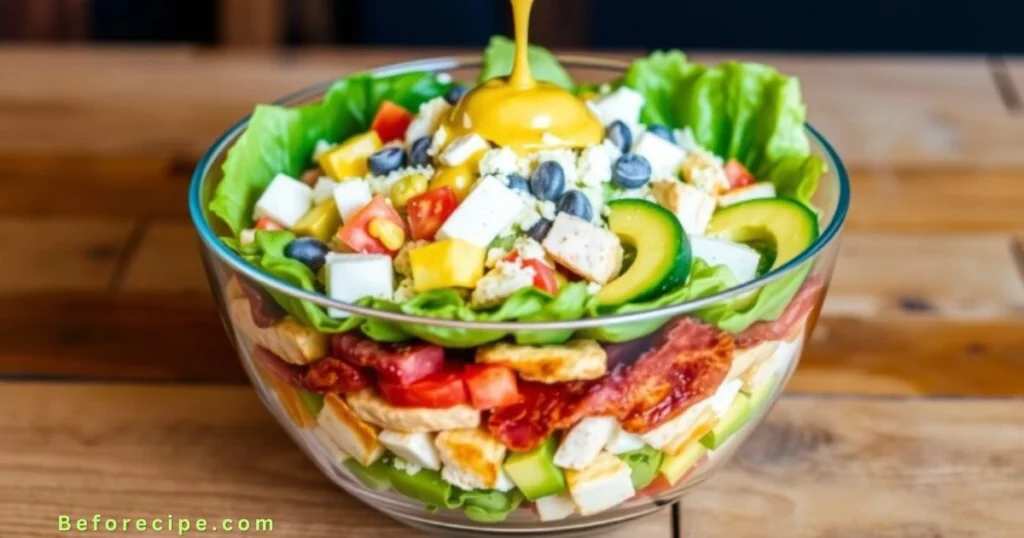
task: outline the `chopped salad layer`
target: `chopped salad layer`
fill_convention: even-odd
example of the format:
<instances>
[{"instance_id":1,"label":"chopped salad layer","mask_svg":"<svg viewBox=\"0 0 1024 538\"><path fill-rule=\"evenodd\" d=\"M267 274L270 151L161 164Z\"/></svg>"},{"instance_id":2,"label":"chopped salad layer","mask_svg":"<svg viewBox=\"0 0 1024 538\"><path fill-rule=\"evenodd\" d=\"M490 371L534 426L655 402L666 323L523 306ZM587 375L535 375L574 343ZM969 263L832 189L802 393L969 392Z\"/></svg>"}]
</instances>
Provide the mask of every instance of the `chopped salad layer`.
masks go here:
<instances>
[{"instance_id":1,"label":"chopped salad layer","mask_svg":"<svg viewBox=\"0 0 1024 538\"><path fill-rule=\"evenodd\" d=\"M354 75L331 86L321 103L295 108L258 106L246 131L230 152L210 207L232 233L221 240L252 265L286 283L345 302L419 316L470 321L569 320L648 310L703 297L755 279L799 256L818 238L818 215L809 202L825 165L811 154L803 128L804 110L796 80L757 64L695 65L675 50L635 61L622 79L599 86L575 83L549 52L531 47L533 74L575 92L605 129L601 142L585 147L562 147L556 136L536 150L499 146L472 130L455 136L443 121L470 90L444 75L426 72L380 77ZM579 331L502 331L448 328L352 316L232 277L225 293L233 325L247 340L259 369L296 425L307 429L367 488L409 496L433 508L461 509L474 521L498 522L526 502L542 521L596 513L671 488L742 426L769 400L783 371L795 360L807 320L823 289L809 262L754 293L677 318L603 326ZM508 74L512 44L496 37L485 52L481 81Z\"/></svg>"}]
</instances>

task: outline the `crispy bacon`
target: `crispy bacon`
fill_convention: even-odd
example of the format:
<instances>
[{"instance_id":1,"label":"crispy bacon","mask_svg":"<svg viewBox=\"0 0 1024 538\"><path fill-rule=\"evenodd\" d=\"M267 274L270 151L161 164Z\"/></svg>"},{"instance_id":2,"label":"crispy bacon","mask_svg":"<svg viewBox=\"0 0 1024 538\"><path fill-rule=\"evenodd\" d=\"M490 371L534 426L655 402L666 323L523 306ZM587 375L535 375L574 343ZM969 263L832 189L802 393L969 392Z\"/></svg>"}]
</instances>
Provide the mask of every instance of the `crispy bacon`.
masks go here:
<instances>
[{"instance_id":1,"label":"crispy bacon","mask_svg":"<svg viewBox=\"0 0 1024 538\"><path fill-rule=\"evenodd\" d=\"M405 386L413 383L443 369L445 362L444 349L435 345L424 343L405 345L382 344L350 332L332 336L331 345L334 356L346 360L355 365L374 369L382 379Z\"/></svg>"},{"instance_id":2,"label":"crispy bacon","mask_svg":"<svg viewBox=\"0 0 1024 538\"><path fill-rule=\"evenodd\" d=\"M310 365L302 379L302 384L307 390L317 393L334 393L341 394L358 391L370 387L373 383L373 377L372 372L366 369L357 367L343 360L332 357L327 357Z\"/></svg>"},{"instance_id":3,"label":"crispy bacon","mask_svg":"<svg viewBox=\"0 0 1024 538\"><path fill-rule=\"evenodd\" d=\"M765 341L773 340L788 339L797 327L801 327L822 296L823 286L822 279L817 275L813 275L807 279L779 317L772 321L761 321L753 324L743 331L736 335L736 348L741 350L753 347Z\"/></svg>"},{"instance_id":4,"label":"crispy bacon","mask_svg":"<svg viewBox=\"0 0 1024 538\"><path fill-rule=\"evenodd\" d=\"M709 396L725 378L731 364L733 341L730 335L695 319L683 318L664 331L657 345L644 354L632 365L618 363L607 377L595 381L554 384L520 383L523 400L519 403L495 410L488 419L488 428L495 437L514 450L528 450L536 446L557 429L568 427L586 416L603 415L616 416L628 431L643 432L654 428L683 412L691 405Z\"/></svg>"}]
</instances>

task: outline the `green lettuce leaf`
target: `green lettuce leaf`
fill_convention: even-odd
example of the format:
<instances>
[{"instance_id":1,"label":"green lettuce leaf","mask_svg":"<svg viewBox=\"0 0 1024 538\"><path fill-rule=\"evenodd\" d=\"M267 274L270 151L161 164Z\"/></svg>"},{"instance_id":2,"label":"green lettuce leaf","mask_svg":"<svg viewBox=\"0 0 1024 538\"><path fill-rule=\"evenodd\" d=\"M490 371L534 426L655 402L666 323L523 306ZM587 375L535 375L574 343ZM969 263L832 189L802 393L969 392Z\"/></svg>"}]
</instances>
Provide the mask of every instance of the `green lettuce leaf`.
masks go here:
<instances>
[{"instance_id":1,"label":"green lettuce leaf","mask_svg":"<svg viewBox=\"0 0 1024 538\"><path fill-rule=\"evenodd\" d=\"M360 74L338 81L329 88L321 102L297 107L262 105L257 106L245 131L229 151L223 166L223 178L216 188L209 207L231 230L235 236L250 223L255 202L276 174L283 173L296 177L306 168L316 142L320 140L339 141L367 129L382 100L391 100L415 112L422 103L447 91L449 84L439 81L433 73L420 72L383 77Z\"/></svg>"},{"instance_id":2,"label":"green lettuce leaf","mask_svg":"<svg viewBox=\"0 0 1024 538\"><path fill-rule=\"evenodd\" d=\"M600 315L617 315L645 311L677 304L723 291L737 284L736 279L725 265L710 266L701 259L694 259L689 277L685 283L656 298L647 301L633 302L609 308L599 308L594 300L588 304L588 313L593 316ZM666 317L630 323L610 324L582 331L580 335L608 343L619 343L643 337L656 331L671 318Z\"/></svg>"},{"instance_id":3,"label":"green lettuce leaf","mask_svg":"<svg viewBox=\"0 0 1024 538\"><path fill-rule=\"evenodd\" d=\"M481 82L495 78L507 76L511 73L514 62L515 46L514 41L503 36L493 36L489 42L483 54L483 62L479 78ZM571 91L574 87L574 82L569 74L551 52L545 48L531 44L528 48L528 59L533 77L537 80L550 82Z\"/></svg>"},{"instance_id":4,"label":"green lettuce leaf","mask_svg":"<svg viewBox=\"0 0 1024 538\"><path fill-rule=\"evenodd\" d=\"M632 63L623 80L625 85L640 92L645 98L641 121L676 127L690 127L697 142L717 155L740 160L758 179L772 181L780 196L791 197L808 205L826 164L812 154L804 128L806 113L798 79L781 74L771 67L754 63L727 62L710 68L690 63L680 51L658 52Z\"/></svg>"},{"instance_id":5,"label":"green lettuce leaf","mask_svg":"<svg viewBox=\"0 0 1024 538\"><path fill-rule=\"evenodd\" d=\"M799 290L812 268L811 263L806 263L788 275L764 286L752 300L738 299L730 303L713 305L695 313L696 317L713 324L725 331L738 333L758 321L777 319Z\"/></svg>"},{"instance_id":6,"label":"green lettuce leaf","mask_svg":"<svg viewBox=\"0 0 1024 538\"><path fill-rule=\"evenodd\" d=\"M470 491L458 490L454 494L459 503L463 505L464 512L469 519L483 523L497 523L505 520L510 512L516 509L523 502L524 497L516 488L506 493L495 490L474 490Z\"/></svg>"}]
</instances>

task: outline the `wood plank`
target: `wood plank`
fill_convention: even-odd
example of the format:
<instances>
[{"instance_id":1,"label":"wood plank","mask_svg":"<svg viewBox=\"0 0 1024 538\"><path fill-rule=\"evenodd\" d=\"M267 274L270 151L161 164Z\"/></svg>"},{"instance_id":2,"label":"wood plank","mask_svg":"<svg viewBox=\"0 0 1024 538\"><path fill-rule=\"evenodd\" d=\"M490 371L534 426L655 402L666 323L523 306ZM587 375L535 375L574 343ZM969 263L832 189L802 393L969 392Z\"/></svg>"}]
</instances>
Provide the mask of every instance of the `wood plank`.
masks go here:
<instances>
[{"instance_id":1,"label":"wood plank","mask_svg":"<svg viewBox=\"0 0 1024 538\"><path fill-rule=\"evenodd\" d=\"M200 258L200 240L190 224L160 221L149 225L130 265L126 270L124 280L119 289L125 292L169 291L202 294L208 292L209 288Z\"/></svg>"},{"instance_id":2,"label":"wood plank","mask_svg":"<svg viewBox=\"0 0 1024 538\"><path fill-rule=\"evenodd\" d=\"M695 60L707 62L736 58L767 63L800 78L810 119L834 145L847 163L857 165L912 167L959 164L985 168L1023 164L1024 158L1015 141L1024 135L1024 125L1006 115L984 57L966 57L793 55L737 54L692 54Z\"/></svg>"},{"instance_id":3,"label":"wood plank","mask_svg":"<svg viewBox=\"0 0 1024 538\"><path fill-rule=\"evenodd\" d=\"M937 235L852 233L844 236L825 308L827 313L868 317L899 310L926 311L942 317L983 319L1024 313L1024 286L1011 249L1013 237L1007 234L955 234Z\"/></svg>"},{"instance_id":4,"label":"wood plank","mask_svg":"<svg viewBox=\"0 0 1024 538\"><path fill-rule=\"evenodd\" d=\"M289 537L335 537L342 528L346 537L419 536L345 494L316 469L271 418L250 389L216 387L0 383L0 399L12 405L0 420L0 474L7 479L0 491L0 536L52 536L57 513L86 518L95 513L116 518L204 517L219 523L222 518L271 518L274 524L273 535ZM637 533L654 538L671 537L669 511L664 511L629 525L612 536L624 537Z\"/></svg>"},{"instance_id":5,"label":"wood plank","mask_svg":"<svg viewBox=\"0 0 1024 538\"><path fill-rule=\"evenodd\" d=\"M0 295L14 293L30 293L44 290L49 291L102 290L107 288L123 247L131 231L133 221L121 219L104 219L56 218L44 219L4 218L0 221L0 251L4 252L0 266Z\"/></svg>"},{"instance_id":6,"label":"wood plank","mask_svg":"<svg viewBox=\"0 0 1024 538\"><path fill-rule=\"evenodd\" d=\"M1017 115L1024 113L1024 57L1016 56L1008 58L1002 64L1006 69L1008 76L1008 81L1011 85L1010 89L1011 95L1009 100L1012 105L1011 113Z\"/></svg>"},{"instance_id":7,"label":"wood plank","mask_svg":"<svg viewBox=\"0 0 1024 538\"><path fill-rule=\"evenodd\" d=\"M198 154L220 131L254 104L281 96L312 82L332 78L348 71L395 60L426 56L438 51L402 49L272 54L197 53L194 49L152 49L133 51L88 48L55 54L51 48L15 48L0 51L0 71L24 73L0 85L0 109L6 120L0 128L0 148L56 150L60 148L94 152ZM1023 126L1005 114L983 58L856 57L770 56L731 55L768 62L802 77L811 117L834 142L850 164L878 166L913 166L971 164L985 169L1023 164L1024 160L1013 141L1019 139ZM76 92L64 92L60 80L76 79ZM699 59L717 61L727 56L695 55ZM36 65L49 65L45 70L27 68Z\"/></svg>"},{"instance_id":8,"label":"wood plank","mask_svg":"<svg viewBox=\"0 0 1024 538\"><path fill-rule=\"evenodd\" d=\"M282 45L281 40L285 33L285 3L280 0L219 0L218 7L219 38L221 43L229 47L245 47L269 49Z\"/></svg>"},{"instance_id":9,"label":"wood plank","mask_svg":"<svg viewBox=\"0 0 1024 538\"><path fill-rule=\"evenodd\" d=\"M683 500L683 535L745 537L784 536L788 538L885 536L1016 537L1024 523L1019 501L1024 495L1024 460L1018 452L1024 437L1019 418L1024 415L1024 400L921 400L797 397L784 399L723 472Z\"/></svg>"}]
</instances>

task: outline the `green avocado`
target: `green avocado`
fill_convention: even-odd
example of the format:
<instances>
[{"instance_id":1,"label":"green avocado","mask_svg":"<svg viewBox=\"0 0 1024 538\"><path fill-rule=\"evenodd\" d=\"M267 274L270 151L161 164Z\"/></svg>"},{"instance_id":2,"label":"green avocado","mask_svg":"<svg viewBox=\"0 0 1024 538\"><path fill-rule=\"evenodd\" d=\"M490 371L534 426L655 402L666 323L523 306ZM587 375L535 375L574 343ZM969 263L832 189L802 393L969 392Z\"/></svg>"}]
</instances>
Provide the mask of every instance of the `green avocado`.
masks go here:
<instances>
[{"instance_id":1,"label":"green avocado","mask_svg":"<svg viewBox=\"0 0 1024 538\"><path fill-rule=\"evenodd\" d=\"M738 430L747 422L751 415L753 408L751 404L751 398L745 394L739 393L725 414L713 430L704 435L700 440L701 444L710 450L714 450L720 447Z\"/></svg>"},{"instance_id":2,"label":"green avocado","mask_svg":"<svg viewBox=\"0 0 1024 538\"><path fill-rule=\"evenodd\" d=\"M752 412L759 410L770 400L776 386L780 381L778 373L766 382L760 387L756 389L750 397L751 404L750 404Z\"/></svg>"},{"instance_id":3,"label":"green avocado","mask_svg":"<svg viewBox=\"0 0 1024 538\"><path fill-rule=\"evenodd\" d=\"M529 451L513 453L504 463L504 470L526 498L531 501L566 490L565 479L563 473L554 463L555 441L553 437L547 439L543 444Z\"/></svg>"},{"instance_id":4,"label":"green avocado","mask_svg":"<svg viewBox=\"0 0 1024 538\"><path fill-rule=\"evenodd\" d=\"M619 454L618 457L626 463L631 468L631 479L635 490L639 490L650 484L656 476L664 455L664 453L650 446L646 446L637 450Z\"/></svg>"},{"instance_id":5,"label":"green avocado","mask_svg":"<svg viewBox=\"0 0 1024 538\"><path fill-rule=\"evenodd\" d=\"M706 454L707 450L705 446L698 442L694 442L689 445L681 452L674 456L665 456L662 461L659 472L666 480L669 484L673 486Z\"/></svg>"},{"instance_id":6,"label":"green avocado","mask_svg":"<svg viewBox=\"0 0 1024 538\"><path fill-rule=\"evenodd\" d=\"M777 268L797 257L809 247L819 236L818 218L809 208L794 200L786 198L771 198L747 201L721 209L715 213L708 227L707 235L746 244L762 253L762 259L774 258L768 270ZM769 252L774 256L764 256Z\"/></svg>"},{"instance_id":7,"label":"green avocado","mask_svg":"<svg viewBox=\"0 0 1024 538\"><path fill-rule=\"evenodd\" d=\"M678 219L666 209L652 202L639 199L621 199L607 203L609 229L616 234L625 245L635 250L635 257L623 273L604 286L596 296L600 306L612 306L645 299L655 296L684 282L689 273L692 257L689 241Z\"/></svg>"},{"instance_id":8,"label":"green avocado","mask_svg":"<svg viewBox=\"0 0 1024 538\"><path fill-rule=\"evenodd\" d=\"M354 459L348 458L343 464L348 470L352 472L365 487L374 491L385 491L389 489L390 485L388 465L383 460L379 459L368 467L362 465Z\"/></svg>"}]
</instances>

